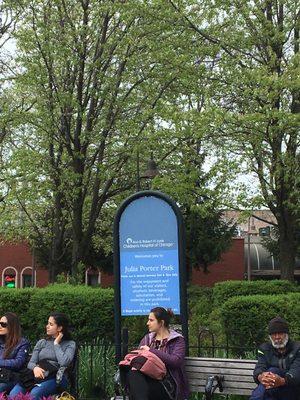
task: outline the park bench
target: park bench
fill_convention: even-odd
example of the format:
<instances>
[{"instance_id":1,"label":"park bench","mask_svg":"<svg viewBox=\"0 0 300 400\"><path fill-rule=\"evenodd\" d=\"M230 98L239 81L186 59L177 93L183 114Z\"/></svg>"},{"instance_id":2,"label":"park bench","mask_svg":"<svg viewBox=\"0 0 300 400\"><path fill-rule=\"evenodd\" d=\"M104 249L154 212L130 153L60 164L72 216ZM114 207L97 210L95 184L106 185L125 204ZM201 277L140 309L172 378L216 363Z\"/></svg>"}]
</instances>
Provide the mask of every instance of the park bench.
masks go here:
<instances>
[{"instance_id":1,"label":"park bench","mask_svg":"<svg viewBox=\"0 0 300 400\"><path fill-rule=\"evenodd\" d=\"M249 396L256 385L253 379L253 370L257 360L233 359L214 358L192 357L186 357L186 371L189 383L190 389L192 393L204 393L207 400L212 399L214 393L221 393L225 395L231 394L244 395Z\"/></svg>"},{"instance_id":2,"label":"park bench","mask_svg":"<svg viewBox=\"0 0 300 400\"><path fill-rule=\"evenodd\" d=\"M214 399L213 398L214 393L221 393L225 395L233 394L249 396L256 385L253 379L253 371L257 360L233 359L214 358L194 357L186 357L186 371L189 383L191 393L203 393L206 400ZM123 396L118 396L114 398L120 400L124 398Z\"/></svg>"}]
</instances>

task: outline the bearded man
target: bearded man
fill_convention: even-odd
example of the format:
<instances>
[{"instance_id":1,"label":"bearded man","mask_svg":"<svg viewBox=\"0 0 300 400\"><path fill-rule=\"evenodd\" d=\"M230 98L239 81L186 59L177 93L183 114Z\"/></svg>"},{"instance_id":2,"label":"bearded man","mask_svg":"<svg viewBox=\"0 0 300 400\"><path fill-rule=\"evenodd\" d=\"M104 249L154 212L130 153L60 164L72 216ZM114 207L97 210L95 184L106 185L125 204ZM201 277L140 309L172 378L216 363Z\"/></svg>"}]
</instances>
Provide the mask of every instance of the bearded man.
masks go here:
<instances>
[{"instance_id":1,"label":"bearded man","mask_svg":"<svg viewBox=\"0 0 300 400\"><path fill-rule=\"evenodd\" d=\"M251 395L250 400L300 400L300 343L290 340L289 335L289 327L287 321L280 317L276 317L270 321L268 327L270 342L263 344L258 351L258 361L254 370L253 376L255 381L258 385Z\"/></svg>"}]
</instances>

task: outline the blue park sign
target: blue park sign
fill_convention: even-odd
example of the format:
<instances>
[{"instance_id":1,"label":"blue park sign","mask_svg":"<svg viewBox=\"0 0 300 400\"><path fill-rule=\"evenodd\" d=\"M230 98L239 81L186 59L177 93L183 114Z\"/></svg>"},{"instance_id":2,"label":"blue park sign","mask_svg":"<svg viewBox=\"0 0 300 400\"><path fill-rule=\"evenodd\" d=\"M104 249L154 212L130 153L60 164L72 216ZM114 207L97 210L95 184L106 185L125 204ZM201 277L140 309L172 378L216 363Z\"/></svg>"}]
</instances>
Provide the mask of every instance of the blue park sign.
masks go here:
<instances>
[{"instance_id":1,"label":"blue park sign","mask_svg":"<svg viewBox=\"0 0 300 400\"><path fill-rule=\"evenodd\" d=\"M119 231L120 265L121 303L121 316L138 315L148 315L150 309L157 306L170 307L176 315L180 313L179 265L178 242L178 229L176 216L171 206L163 199L153 196L144 196L134 200L125 208L120 218Z\"/></svg>"},{"instance_id":2,"label":"blue park sign","mask_svg":"<svg viewBox=\"0 0 300 400\"><path fill-rule=\"evenodd\" d=\"M115 218L114 233L114 265L115 287L115 311L122 316L148 315L151 309L158 306L172 309L175 314L186 316L186 275L184 251L184 238L182 217L179 208L170 198L161 192L153 191L142 191L126 199L120 207Z\"/></svg>"}]
</instances>

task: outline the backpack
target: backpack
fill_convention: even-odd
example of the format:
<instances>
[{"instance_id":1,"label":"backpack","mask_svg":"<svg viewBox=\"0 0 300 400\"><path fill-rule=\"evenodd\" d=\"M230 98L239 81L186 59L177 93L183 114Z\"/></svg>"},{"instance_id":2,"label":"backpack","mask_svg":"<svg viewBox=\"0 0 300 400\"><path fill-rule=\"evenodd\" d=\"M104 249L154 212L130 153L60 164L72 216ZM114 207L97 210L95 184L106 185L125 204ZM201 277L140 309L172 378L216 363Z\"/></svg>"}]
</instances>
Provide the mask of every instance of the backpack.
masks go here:
<instances>
[{"instance_id":1,"label":"backpack","mask_svg":"<svg viewBox=\"0 0 300 400\"><path fill-rule=\"evenodd\" d=\"M157 356L149 350L134 350L126 355L123 361L119 363L120 368L129 368L133 370L137 370L150 377L157 380L161 380L165 377L167 372L166 367L163 361Z\"/></svg>"}]
</instances>

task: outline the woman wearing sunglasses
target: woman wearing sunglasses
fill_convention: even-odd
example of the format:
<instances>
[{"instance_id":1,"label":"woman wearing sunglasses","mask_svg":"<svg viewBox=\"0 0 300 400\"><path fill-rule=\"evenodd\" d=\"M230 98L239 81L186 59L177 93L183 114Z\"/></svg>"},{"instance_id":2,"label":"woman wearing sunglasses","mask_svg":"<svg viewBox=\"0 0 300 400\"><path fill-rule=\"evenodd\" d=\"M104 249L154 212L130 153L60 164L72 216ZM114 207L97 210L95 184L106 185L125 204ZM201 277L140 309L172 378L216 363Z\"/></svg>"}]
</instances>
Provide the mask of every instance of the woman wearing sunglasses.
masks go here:
<instances>
[{"instance_id":1,"label":"woman wearing sunglasses","mask_svg":"<svg viewBox=\"0 0 300 400\"><path fill-rule=\"evenodd\" d=\"M8 393L16 383L17 375L16 373L25 366L28 361L29 342L24 338L21 337L21 328L18 316L11 312L6 312L0 319L0 392L4 392Z\"/></svg>"},{"instance_id":2,"label":"woman wearing sunglasses","mask_svg":"<svg viewBox=\"0 0 300 400\"><path fill-rule=\"evenodd\" d=\"M37 400L41 398L56 394L58 389L66 390L68 384L65 372L66 368L72 363L75 355L76 344L71 338L69 330L69 321L65 314L56 312L50 314L46 328L47 337L44 339L39 340L35 346L30 360L28 364L28 369L33 371L34 382L30 387L24 384L21 378L18 384L10 391L10 399L18 394L29 392L32 400Z\"/></svg>"}]
</instances>

